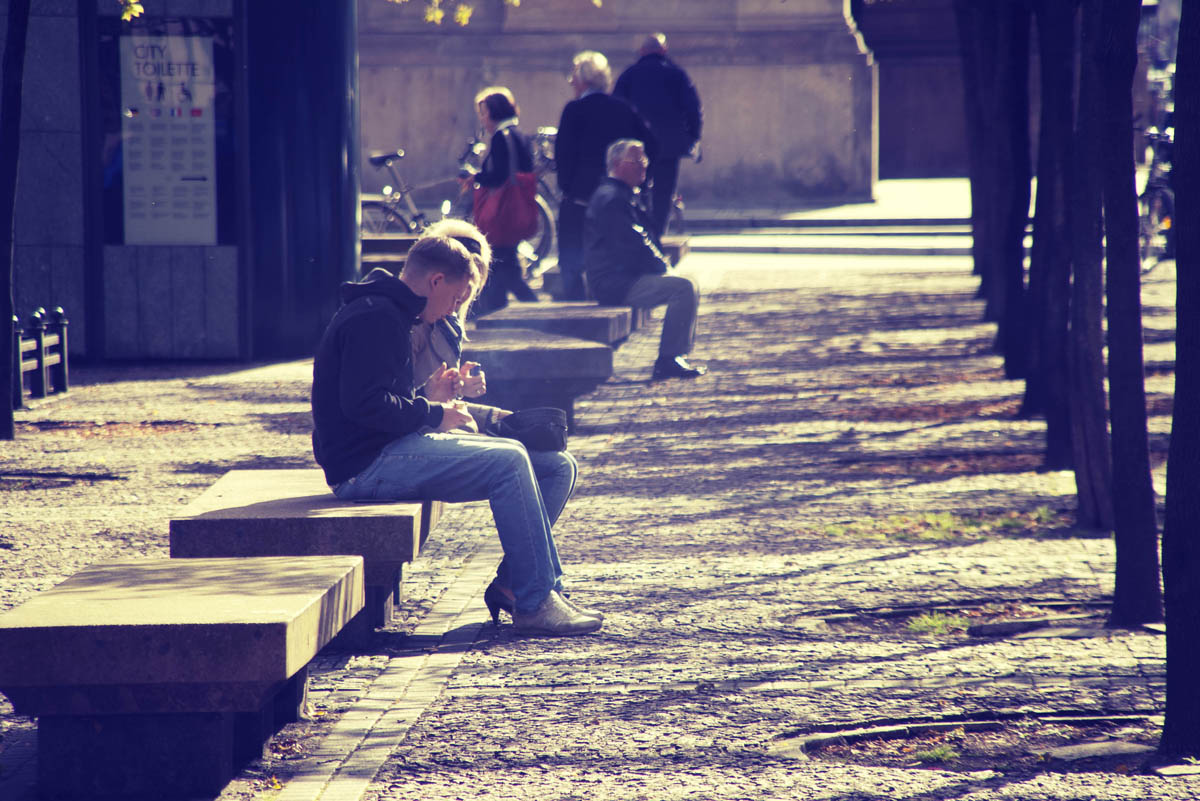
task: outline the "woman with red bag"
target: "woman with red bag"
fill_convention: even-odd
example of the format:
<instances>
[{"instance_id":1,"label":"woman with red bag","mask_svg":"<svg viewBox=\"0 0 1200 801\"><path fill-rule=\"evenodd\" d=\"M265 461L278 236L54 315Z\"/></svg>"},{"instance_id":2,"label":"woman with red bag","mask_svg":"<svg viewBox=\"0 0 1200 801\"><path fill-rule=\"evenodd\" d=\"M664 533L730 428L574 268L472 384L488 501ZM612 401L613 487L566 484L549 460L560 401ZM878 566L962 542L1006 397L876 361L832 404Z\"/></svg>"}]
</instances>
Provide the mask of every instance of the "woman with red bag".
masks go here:
<instances>
[{"instance_id":1,"label":"woman with red bag","mask_svg":"<svg viewBox=\"0 0 1200 801\"><path fill-rule=\"evenodd\" d=\"M532 194L536 190L531 151L526 137L517 130L518 111L512 92L504 87L489 87L476 94L475 103L480 122L491 136L490 145L476 177L475 220L492 246L493 259L490 277L479 298L477 313L482 314L507 306L510 291L519 301L536 302L539 296L525 283L516 245L531 234L524 229L531 214L535 227L537 210Z\"/></svg>"}]
</instances>

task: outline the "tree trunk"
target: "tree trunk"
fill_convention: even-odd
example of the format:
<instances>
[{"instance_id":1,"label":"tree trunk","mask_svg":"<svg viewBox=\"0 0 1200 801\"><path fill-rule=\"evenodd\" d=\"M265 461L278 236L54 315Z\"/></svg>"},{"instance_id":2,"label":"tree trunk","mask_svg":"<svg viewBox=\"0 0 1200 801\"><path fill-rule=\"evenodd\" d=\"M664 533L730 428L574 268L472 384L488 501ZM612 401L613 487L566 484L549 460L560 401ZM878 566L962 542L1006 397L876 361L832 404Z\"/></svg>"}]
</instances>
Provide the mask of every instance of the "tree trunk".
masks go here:
<instances>
[{"instance_id":1,"label":"tree trunk","mask_svg":"<svg viewBox=\"0 0 1200 801\"><path fill-rule=\"evenodd\" d=\"M1162 599L1159 579L1158 534L1149 452L1143 354L1143 334L1140 297L1139 214L1134 176L1132 82L1137 59L1136 43L1141 0L1104 0L1101 68L1105 87L1104 124L1097 136L1103 149L1103 199L1106 259L1106 284L1113 483L1120 490L1113 495L1116 555L1115 588L1109 626L1133 626L1162 620Z\"/></svg>"},{"instance_id":2,"label":"tree trunk","mask_svg":"<svg viewBox=\"0 0 1200 801\"><path fill-rule=\"evenodd\" d=\"M1070 417L1078 501L1077 522L1083 528L1105 530L1113 529L1111 463L1103 382L1104 372L1102 345L1102 239L1101 220L1102 186L1099 176L1102 153L1097 136L1102 127L1103 88L1099 65L1101 37L1100 21L1101 0L1084 0L1082 16L1079 103L1073 149L1070 201L1073 279L1071 300L1068 363L1070 387Z\"/></svg>"},{"instance_id":3,"label":"tree trunk","mask_svg":"<svg viewBox=\"0 0 1200 801\"><path fill-rule=\"evenodd\" d=\"M10 0L8 7L7 28L0 81L0 221L0 270L5 282L4 291L0 293L0 347L6 355L2 361L6 368L0 381L0 396L6 399L0 403L0 440L12 440L15 434L12 400L20 385L14 386L14 334L11 322L14 312L13 280L15 207L17 184L23 73L31 0Z\"/></svg>"},{"instance_id":4,"label":"tree trunk","mask_svg":"<svg viewBox=\"0 0 1200 801\"><path fill-rule=\"evenodd\" d=\"M1200 639L1195 635L1200 616L1200 416L1196 413L1200 405L1200 226L1180 225L1176 241L1177 288L1176 369L1174 408L1168 460L1165 528L1163 536L1163 576L1165 591L1167 631L1166 642L1167 667L1165 724L1159 748L1163 755L1200 757ZM1200 220L1200 9L1185 5L1180 24L1176 76L1174 172L1177 220Z\"/></svg>"},{"instance_id":5,"label":"tree trunk","mask_svg":"<svg viewBox=\"0 0 1200 801\"><path fill-rule=\"evenodd\" d=\"M1023 377L1026 369L1026 346L1024 298L1024 235L1028 217L1030 177L1028 91L1030 10L1026 2L984 3L956 0L955 6L964 68L964 85L971 149L972 212L975 270L981 277L981 293L986 300L985 319L998 322L996 345L1004 357L1006 375L1011 378Z\"/></svg>"},{"instance_id":6,"label":"tree trunk","mask_svg":"<svg viewBox=\"0 0 1200 801\"><path fill-rule=\"evenodd\" d=\"M1038 32L1041 96L1036 201L1028 299L1029 363L1021 417L1046 416L1046 445L1044 468L1065 469L1073 466L1066 374L1070 285L1070 234L1068 225L1067 184L1073 128L1077 11L1077 3L1058 0L1037 0L1034 6Z\"/></svg>"},{"instance_id":7,"label":"tree trunk","mask_svg":"<svg viewBox=\"0 0 1200 801\"><path fill-rule=\"evenodd\" d=\"M990 129L984 118L980 72L980 46L975 18L980 13L978 5L966 0L955 0L954 7L962 64L969 181L971 199L973 272L981 278L979 297L985 297L990 271L984 267L993 250L989 242L990 228L989 195L983 188L990 185L989 172L991 168L990 149L987 145ZM985 309L985 319L991 319L989 310Z\"/></svg>"}]
</instances>

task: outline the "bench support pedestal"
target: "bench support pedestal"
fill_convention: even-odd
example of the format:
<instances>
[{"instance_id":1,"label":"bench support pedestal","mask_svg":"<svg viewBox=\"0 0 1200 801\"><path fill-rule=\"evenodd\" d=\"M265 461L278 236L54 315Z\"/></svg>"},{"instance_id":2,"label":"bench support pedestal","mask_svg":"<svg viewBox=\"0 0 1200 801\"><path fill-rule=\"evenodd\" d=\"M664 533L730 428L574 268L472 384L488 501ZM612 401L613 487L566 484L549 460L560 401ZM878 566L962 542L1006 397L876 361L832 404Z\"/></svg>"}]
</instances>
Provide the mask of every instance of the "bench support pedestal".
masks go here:
<instances>
[{"instance_id":1,"label":"bench support pedestal","mask_svg":"<svg viewBox=\"0 0 1200 801\"><path fill-rule=\"evenodd\" d=\"M264 742L284 725L302 717L307 701L307 667L294 676L256 712L203 712L133 715L45 715L38 717L38 756L39 788L47 796L74 799L125 798L159 799L216 796L245 764L262 756Z\"/></svg>"},{"instance_id":2,"label":"bench support pedestal","mask_svg":"<svg viewBox=\"0 0 1200 801\"><path fill-rule=\"evenodd\" d=\"M336 649L354 650L367 647L375 630L389 624L403 599L402 580L402 566L396 566L384 583L367 583L364 588L365 592L365 603L363 608L343 629L334 640L330 647Z\"/></svg>"},{"instance_id":3,"label":"bench support pedestal","mask_svg":"<svg viewBox=\"0 0 1200 801\"><path fill-rule=\"evenodd\" d=\"M39 789L48 796L82 799L122 797L146 798L216 796L235 774L235 714L215 712L165 715L41 716L38 723L38 759Z\"/></svg>"}]
</instances>

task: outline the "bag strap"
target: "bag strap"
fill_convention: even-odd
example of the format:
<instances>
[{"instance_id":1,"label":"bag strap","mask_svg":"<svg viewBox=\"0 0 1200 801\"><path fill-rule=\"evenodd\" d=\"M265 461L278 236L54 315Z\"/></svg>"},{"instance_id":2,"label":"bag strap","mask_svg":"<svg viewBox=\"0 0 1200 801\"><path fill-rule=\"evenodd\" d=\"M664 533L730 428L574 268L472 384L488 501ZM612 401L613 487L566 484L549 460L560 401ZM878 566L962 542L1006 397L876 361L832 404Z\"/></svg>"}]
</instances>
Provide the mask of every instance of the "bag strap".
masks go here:
<instances>
[{"instance_id":1,"label":"bag strap","mask_svg":"<svg viewBox=\"0 0 1200 801\"><path fill-rule=\"evenodd\" d=\"M506 128L500 132L505 143L508 154L509 164L509 174L505 180L506 185L515 181L515 157L514 148L510 139L508 129Z\"/></svg>"},{"instance_id":2,"label":"bag strap","mask_svg":"<svg viewBox=\"0 0 1200 801\"><path fill-rule=\"evenodd\" d=\"M516 176L519 170L519 164L517 159L516 146L510 134L509 128L505 128L502 133L506 143L509 155L509 163L510 171L506 182L512 184L516 183Z\"/></svg>"}]
</instances>

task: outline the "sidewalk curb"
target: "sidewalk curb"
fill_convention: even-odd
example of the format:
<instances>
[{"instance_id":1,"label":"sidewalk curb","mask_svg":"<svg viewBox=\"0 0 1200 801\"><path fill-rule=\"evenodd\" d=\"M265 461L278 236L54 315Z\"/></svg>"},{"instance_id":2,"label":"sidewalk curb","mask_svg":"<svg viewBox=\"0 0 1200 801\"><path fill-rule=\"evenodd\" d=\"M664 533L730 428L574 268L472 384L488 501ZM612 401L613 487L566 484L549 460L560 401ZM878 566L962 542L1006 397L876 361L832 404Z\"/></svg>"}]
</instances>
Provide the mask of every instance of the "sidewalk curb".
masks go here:
<instances>
[{"instance_id":1,"label":"sidewalk curb","mask_svg":"<svg viewBox=\"0 0 1200 801\"><path fill-rule=\"evenodd\" d=\"M360 700L342 714L311 757L316 769L291 777L276 801L359 801L378 772L399 745L416 721L439 696L484 624L478 622L479 611L473 603L493 573L501 555L498 542L488 541L474 553L413 633L412 637L438 637L438 644L418 662L404 656L391 659L387 668L377 677Z\"/></svg>"}]
</instances>

